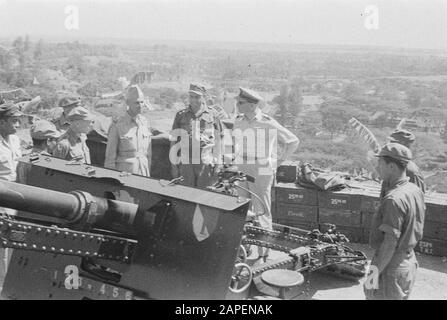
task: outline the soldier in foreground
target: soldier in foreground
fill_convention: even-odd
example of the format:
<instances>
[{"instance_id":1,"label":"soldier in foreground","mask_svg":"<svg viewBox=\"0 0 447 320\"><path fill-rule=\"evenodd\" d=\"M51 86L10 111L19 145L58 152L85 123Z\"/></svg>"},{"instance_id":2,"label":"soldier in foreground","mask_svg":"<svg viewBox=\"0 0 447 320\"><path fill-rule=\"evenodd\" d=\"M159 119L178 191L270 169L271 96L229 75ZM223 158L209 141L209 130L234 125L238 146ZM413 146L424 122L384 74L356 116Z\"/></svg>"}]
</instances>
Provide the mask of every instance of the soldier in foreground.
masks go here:
<instances>
[{"instance_id":1,"label":"soldier in foreground","mask_svg":"<svg viewBox=\"0 0 447 320\"><path fill-rule=\"evenodd\" d=\"M67 119L70 124L68 129L60 138L53 153L54 156L62 159L79 161L80 163L90 164L90 152L86 143L86 135L91 129L93 121L93 117L89 110L83 107L76 107L70 111L67 116Z\"/></svg>"},{"instance_id":2,"label":"soldier in foreground","mask_svg":"<svg viewBox=\"0 0 447 320\"><path fill-rule=\"evenodd\" d=\"M20 139L16 134L21 124L20 122L20 118L24 114L19 110L18 106L8 101L7 103L0 105L0 179L11 181L16 181L16 168L18 163L18 159L22 156L20 145Z\"/></svg>"},{"instance_id":3,"label":"soldier in foreground","mask_svg":"<svg viewBox=\"0 0 447 320\"><path fill-rule=\"evenodd\" d=\"M425 211L424 196L420 188L410 182L406 174L406 166L412 158L411 151L403 145L396 143L388 143L383 147L378 155L378 162L377 171L386 185L384 194L380 199L380 205L372 220L370 238L370 246L376 250L371 263L371 272L364 286L365 295L367 299L382 299L405 300L409 298L415 279L418 266L414 251L416 244L422 238L423 232ZM378 288L372 287L372 278L378 276Z\"/></svg>"},{"instance_id":4,"label":"soldier in foreground","mask_svg":"<svg viewBox=\"0 0 447 320\"><path fill-rule=\"evenodd\" d=\"M22 155L20 147L20 139L16 134L21 124L20 121L20 117L24 115L19 109L17 105L10 102L0 105L0 179L15 182L17 178L16 170L18 164L18 160ZM8 265L8 258L11 254L11 250L7 248L0 248L0 285L2 284ZM15 210L0 207L0 213L15 214Z\"/></svg>"},{"instance_id":5,"label":"soldier in foreground","mask_svg":"<svg viewBox=\"0 0 447 320\"><path fill-rule=\"evenodd\" d=\"M220 121L216 116L215 111L205 104L206 90L203 85L195 84L191 84L189 91L189 104L188 108L178 111L175 117L172 128L173 132L177 129L183 130L185 134L182 138L189 139L189 149L188 155L182 155L185 161L177 165L172 164L172 175L174 179L182 175L184 179L183 184L191 186L202 187L210 186L216 178L212 166L220 156L219 140L221 135L222 129ZM171 149L176 142L172 140L171 145ZM199 146L198 150L193 147L195 145Z\"/></svg>"},{"instance_id":6,"label":"soldier in foreground","mask_svg":"<svg viewBox=\"0 0 447 320\"><path fill-rule=\"evenodd\" d=\"M258 105L263 99L259 94L250 89L240 88L240 94L236 97L239 114L236 118L234 124L233 135L236 139L236 164L241 171L254 177L256 182L252 183L246 182L248 189L260 197L266 206L265 209L257 199L252 199L252 211L255 213L265 212L259 218L259 223L262 228L272 229L271 198L271 190L274 180L274 173L276 169L278 161L277 156L277 145L278 141L284 145L284 152L278 162L289 160L299 145L299 139L294 134L284 127L271 117L265 114L259 109ZM268 250L258 250L259 256L266 260L268 255ZM255 138L253 141L248 140L245 144L243 138L244 134L247 138L251 136ZM249 193L244 196L250 197Z\"/></svg>"},{"instance_id":7,"label":"soldier in foreground","mask_svg":"<svg viewBox=\"0 0 447 320\"><path fill-rule=\"evenodd\" d=\"M141 114L144 103L144 96L142 91L136 84L128 88L126 96L127 112L111 125L109 131L105 157L105 167L108 168L150 177L151 144L151 132L148 126L146 118Z\"/></svg>"},{"instance_id":8,"label":"soldier in foreground","mask_svg":"<svg viewBox=\"0 0 447 320\"><path fill-rule=\"evenodd\" d=\"M63 112L60 117L53 121L55 125L58 130L63 132L67 131L70 125L70 123L68 119L68 115L74 108L82 106L81 99L79 95L70 93L66 95L61 98L58 104L58 106L62 108Z\"/></svg>"}]
</instances>

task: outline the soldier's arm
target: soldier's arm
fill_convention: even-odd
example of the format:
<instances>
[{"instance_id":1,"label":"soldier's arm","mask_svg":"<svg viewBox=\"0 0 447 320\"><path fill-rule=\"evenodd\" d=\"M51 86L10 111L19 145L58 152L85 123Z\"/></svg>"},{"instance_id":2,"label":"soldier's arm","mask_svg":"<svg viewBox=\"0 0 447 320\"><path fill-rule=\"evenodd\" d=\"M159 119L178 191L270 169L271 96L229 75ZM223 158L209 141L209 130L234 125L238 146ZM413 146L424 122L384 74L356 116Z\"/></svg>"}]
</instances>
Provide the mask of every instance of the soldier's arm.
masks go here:
<instances>
[{"instance_id":1,"label":"soldier's arm","mask_svg":"<svg viewBox=\"0 0 447 320\"><path fill-rule=\"evenodd\" d=\"M116 160L118 149L119 137L118 130L116 126L116 124L112 124L110 127L108 135L108 140L106 148L105 157L105 162L104 164L106 168L115 169L116 167Z\"/></svg>"},{"instance_id":2,"label":"soldier's arm","mask_svg":"<svg viewBox=\"0 0 447 320\"><path fill-rule=\"evenodd\" d=\"M383 213L382 223L378 229L384 233L384 240L379 249L376 253L371 263L378 268L379 274L386 268L395 252L404 222L404 212L402 207L399 203L392 199L386 199L383 205Z\"/></svg>"},{"instance_id":3,"label":"soldier's arm","mask_svg":"<svg viewBox=\"0 0 447 320\"><path fill-rule=\"evenodd\" d=\"M276 120L272 119L272 122L273 128L277 130L277 133L278 141L284 145L284 151L281 159L279 159L280 161L289 160L297 149L299 145L300 141L299 138L286 128L279 124Z\"/></svg>"},{"instance_id":4,"label":"soldier's arm","mask_svg":"<svg viewBox=\"0 0 447 320\"><path fill-rule=\"evenodd\" d=\"M56 146L53 152L53 156L58 158L65 159L66 159L69 152L69 146L67 141L60 141Z\"/></svg>"}]
</instances>

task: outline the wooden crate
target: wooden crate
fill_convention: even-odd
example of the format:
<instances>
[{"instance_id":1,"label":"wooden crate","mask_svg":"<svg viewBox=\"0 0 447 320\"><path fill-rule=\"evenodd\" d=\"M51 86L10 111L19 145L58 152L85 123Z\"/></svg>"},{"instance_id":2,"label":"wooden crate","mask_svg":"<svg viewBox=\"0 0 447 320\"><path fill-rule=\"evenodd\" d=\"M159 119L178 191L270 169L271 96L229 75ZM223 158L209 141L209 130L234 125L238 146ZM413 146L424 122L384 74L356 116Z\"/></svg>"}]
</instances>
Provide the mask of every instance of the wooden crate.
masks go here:
<instances>
[{"instance_id":1,"label":"wooden crate","mask_svg":"<svg viewBox=\"0 0 447 320\"><path fill-rule=\"evenodd\" d=\"M423 238L417 245L415 249L415 251L420 252L420 253L429 255L447 257L447 241L443 240L433 239L427 238Z\"/></svg>"},{"instance_id":2,"label":"wooden crate","mask_svg":"<svg viewBox=\"0 0 447 320\"><path fill-rule=\"evenodd\" d=\"M284 203L291 204L295 204L313 206L318 206L318 198L316 190L301 188L292 183L278 183L275 187L275 191L276 199L277 203L286 204Z\"/></svg>"},{"instance_id":3,"label":"wooden crate","mask_svg":"<svg viewBox=\"0 0 447 320\"><path fill-rule=\"evenodd\" d=\"M318 223L318 206L294 205L278 203L276 205L276 212L274 218L277 219L283 219L296 222L297 223L306 223L310 222L314 223Z\"/></svg>"},{"instance_id":4,"label":"wooden crate","mask_svg":"<svg viewBox=\"0 0 447 320\"><path fill-rule=\"evenodd\" d=\"M320 207L319 210L319 224L326 223L331 223L337 226L360 227L362 221L361 216L361 212L357 210L348 210L328 208Z\"/></svg>"},{"instance_id":5,"label":"wooden crate","mask_svg":"<svg viewBox=\"0 0 447 320\"><path fill-rule=\"evenodd\" d=\"M430 199L426 199L426 209L425 220L428 221L432 221L436 222L447 223L447 204L443 204L434 202L430 202L429 203Z\"/></svg>"},{"instance_id":6,"label":"wooden crate","mask_svg":"<svg viewBox=\"0 0 447 320\"><path fill-rule=\"evenodd\" d=\"M424 232L423 236L431 239L435 239L447 241L447 223L435 222L426 220L424 223Z\"/></svg>"},{"instance_id":7,"label":"wooden crate","mask_svg":"<svg viewBox=\"0 0 447 320\"><path fill-rule=\"evenodd\" d=\"M360 211L361 207L361 194L358 193L358 191L343 190L338 192L318 192L318 206L321 208L337 209L344 210L351 210Z\"/></svg>"},{"instance_id":8,"label":"wooden crate","mask_svg":"<svg viewBox=\"0 0 447 320\"><path fill-rule=\"evenodd\" d=\"M281 219L279 219L273 222L277 222L276 223L288 226L302 229L311 231L311 230L315 229L319 229L319 224L310 222L300 223L295 220Z\"/></svg>"}]
</instances>

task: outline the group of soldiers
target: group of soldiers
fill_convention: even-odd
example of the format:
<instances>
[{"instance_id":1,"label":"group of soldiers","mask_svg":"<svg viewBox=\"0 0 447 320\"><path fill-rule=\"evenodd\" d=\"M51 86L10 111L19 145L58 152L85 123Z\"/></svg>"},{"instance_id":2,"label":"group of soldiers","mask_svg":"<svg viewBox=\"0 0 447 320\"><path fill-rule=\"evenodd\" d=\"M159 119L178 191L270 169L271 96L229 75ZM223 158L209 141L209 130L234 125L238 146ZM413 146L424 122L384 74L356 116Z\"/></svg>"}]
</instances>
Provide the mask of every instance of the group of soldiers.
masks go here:
<instances>
[{"instance_id":1,"label":"group of soldiers","mask_svg":"<svg viewBox=\"0 0 447 320\"><path fill-rule=\"evenodd\" d=\"M367 299L407 299L410 295L418 265L413 250L417 243L422 237L425 207L423 178L419 170L412 160L412 154L408 147L414 140L414 135L406 130L396 130L378 154L377 170L383 182L379 208L374 216L369 244L376 249L371 265L378 269L379 285L374 287L365 284L364 290ZM290 159L300 144L298 137L262 111L259 106L263 99L256 91L241 87L236 98L238 115L234 118L233 129L275 131L275 134L256 136L254 147L261 145L266 149L261 153L248 151L252 146L235 146L234 153L243 161L237 164L239 170L254 177L254 182L245 182L245 188L258 196L262 203L248 193L239 195L252 198L252 212L264 212L257 219L261 227L272 229L271 192L277 163ZM223 126L213 107L207 104L208 91L202 84L191 84L189 88L189 107L177 112L172 125L172 132L181 129L188 134L191 147L195 142L200 148L199 160L194 161L195 153L191 152L178 163L172 163L172 176L185 185L201 188L211 185L217 180L217 170L222 163L216 160L216 153L210 153L223 133ZM144 95L139 86L133 85L128 88L125 99L128 110L109 127L104 167L149 177L151 160L151 140L155 133L142 113L145 102ZM64 110L61 116L53 122L42 120L35 121L29 130L34 145L32 152L90 164L90 152L86 143L86 135L92 128L94 116L83 104L79 95L71 94L60 99L59 105ZM26 183L26 171L16 164L21 155L20 139L16 135L23 113L16 104L8 102L0 105L0 179ZM269 253L266 249L258 248L258 259L263 262L267 261ZM283 151L278 159L276 152L278 142L283 145ZM171 149L179 140L171 137ZM168 161L168 159L156 159L156 161ZM224 158L218 151L217 156Z\"/></svg>"}]
</instances>

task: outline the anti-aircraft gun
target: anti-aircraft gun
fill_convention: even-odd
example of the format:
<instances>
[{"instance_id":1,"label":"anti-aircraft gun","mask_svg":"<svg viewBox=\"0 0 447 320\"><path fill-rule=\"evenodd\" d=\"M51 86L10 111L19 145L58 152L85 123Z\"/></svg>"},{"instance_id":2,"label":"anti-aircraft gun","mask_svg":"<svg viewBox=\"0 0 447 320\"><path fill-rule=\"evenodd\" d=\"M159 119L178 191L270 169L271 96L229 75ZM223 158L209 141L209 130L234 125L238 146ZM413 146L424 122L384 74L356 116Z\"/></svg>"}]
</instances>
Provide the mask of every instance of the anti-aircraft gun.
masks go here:
<instances>
[{"instance_id":1,"label":"anti-aircraft gun","mask_svg":"<svg viewBox=\"0 0 447 320\"><path fill-rule=\"evenodd\" d=\"M27 185L5 182L0 182L0 206L21 211L16 215L4 214L0 220L0 239L2 247L14 248L3 286L2 297L8 299L202 299L249 298L254 287L265 294L276 295L273 287L267 285L260 289L261 277L267 270L286 269L303 272L333 267L335 272L361 278L364 274L365 255L336 242L338 235L311 233L285 226L276 226L276 230L270 231L245 223L250 200L227 194L218 188L206 190L178 185L173 181L153 179L45 156L31 156L21 158L21 165L27 165ZM251 268L240 259L240 244L264 246L287 253L286 257ZM220 182L247 178L241 173L231 173L221 176Z\"/></svg>"}]
</instances>

